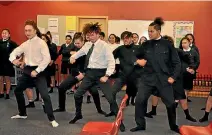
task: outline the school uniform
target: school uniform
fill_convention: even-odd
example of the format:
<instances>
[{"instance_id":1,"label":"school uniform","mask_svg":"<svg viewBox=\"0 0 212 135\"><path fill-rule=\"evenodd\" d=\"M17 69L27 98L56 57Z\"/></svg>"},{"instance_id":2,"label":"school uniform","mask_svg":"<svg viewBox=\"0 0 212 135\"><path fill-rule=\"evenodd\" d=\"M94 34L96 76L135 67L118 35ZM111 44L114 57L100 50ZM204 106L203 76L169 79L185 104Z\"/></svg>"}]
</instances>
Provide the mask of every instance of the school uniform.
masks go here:
<instances>
[{"instance_id":1,"label":"school uniform","mask_svg":"<svg viewBox=\"0 0 212 135\"><path fill-rule=\"evenodd\" d=\"M113 55L106 42L99 39L94 43L88 42L85 43L85 44L78 52L71 56L72 58L77 59L82 56L86 55L85 64L85 66L86 70L84 79L83 79L81 84L74 95L76 111L74 119L69 122L74 124L77 120L82 119L82 111L81 113L83 96L86 92L86 91L95 86L99 87L102 91L108 101L110 105L111 109L116 115L118 112L118 106L116 102L113 98L112 93L110 86L109 81L108 81L104 83L100 82L100 78L106 76L111 76L113 73L115 69L115 61Z\"/></svg>"},{"instance_id":2,"label":"school uniform","mask_svg":"<svg viewBox=\"0 0 212 135\"><path fill-rule=\"evenodd\" d=\"M193 80L195 77L196 76L186 71L185 70L188 66L188 63L183 63L182 66L184 70L183 74L183 86L185 90L192 90L193 88ZM195 49L188 48L190 49L186 50L183 49L184 53L191 56L194 63L193 62L193 67L195 71L198 69L199 65L200 62L198 53L195 51Z\"/></svg>"},{"instance_id":3,"label":"school uniform","mask_svg":"<svg viewBox=\"0 0 212 135\"><path fill-rule=\"evenodd\" d=\"M9 59L11 62L17 58L15 57L17 57L23 54L25 55L25 62L26 66L24 67L22 76L20 78L16 87L14 91L17 101L18 105L19 115L14 116L14 118L26 118L27 114L26 112L25 99L23 93L23 91L30 87L34 84L38 89L44 102L45 108L49 121L53 122L55 119L53 112L51 100L49 94L48 96L48 91L46 79L46 75L44 71L50 62L51 59L49 51L47 44L43 40L36 36L31 39L30 39L23 43L12 52ZM39 74L35 77L31 77L31 73L34 70Z\"/></svg>"},{"instance_id":4,"label":"school uniform","mask_svg":"<svg viewBox=\"0 0 212 135\"><path fill-rule=\"evenodd\" d=\"M84 64L85 66L85 60L86 56L81 56L83 57L78 58L72 67L72 73L62 82L58 88L59 96L58 94L59 100L59 108L54 111L55 112L61 112L66 110L65 104L66 100L66 91L81 81L76 78L79 74L80 73L84 74L85 73L85 69ZM95 86L90 89L90 90L93 97L96 108L99 113L104 113L101 108L101 105L98 91L96 86ZM80 50L76 48L75 51Z\"/></svg>"},{"instance_id":5,"label":"school uniform","mask_svg":"<svg viewBox=\"0 0 212 135\"><path fill-rule=\"evenodd\" d=\"M115 99L117 92L119 92L124 85L127 84L127 89L126 93L128 94L129 98L134 98L137 92L137 88L136 87L137 83L136 79L140 77L140 73L136 72L141 69L143 69L137 65L135 65L135 60L137 59L136 54L137 56L137 52L138 46L137 46L132 43L133 44L127 45L123 45L119 47L115 50L113 52L115 60L116 59L118 58L120 61L120 74L118 78L116 79L114 84L112 87L113 95Z\"/></svg>"},{"instance_id":6,"label":"school uniform","mask_svg":"<svg viewBox=\"0 0 212 135\"><path fill-rule=\"evenodd\" d=\"M195 59L195 63L197 63L197 67L196 70L197 70L200 64L200 53L198 47L194 44L190 44L190 47L191 49L196 51L198 55L197 55ZM196 78L196 73L195 71L194 78L195 80Z\"/></svg>"},{"instance_id":7,"label":"school uniform","mask_svg":"<svg viewBox=\"0 0 212 135\"><path fill-rule=\"evenodd\" d=\"M5 41L4 40L0 40L0 64L1 62L0 71L0 76L5 76L14 77L15 75L15 71L13 65L9 60L10 53L18 46L15 42L9 39Z\"/></svg>"},{"instance_id":8,"label":"school uniform","mask_svg":"<svg viewBox=\"0 0 212 135\"><path fill-rule=\"evenodd\" d=\"M62 59L61 68L61 74L68 74L68 70L70 74L71 70L71 66L69 62L69 59L71 55L70 53L73 48L74 48L74 44L73 43L71 44L67 45L69 44L63 44L60 49L59 51L59 55L63 54L62 55Z\"/></svg>"},{"instance_id":9,"label":"school uniform","mask_svg":"<svg viewBox=\"0 0 212 135\"><path fill-rule=\"evenodd\" d=\"M181 69L181 65L178 54L177 53L173 45L168 41L160 37L159 39L155 40L149 40L142 44L139 51L144 58L147 62L145 66L143 68L143 74L139 80L138 85L138 92L136 96L135 107L135 119L137 126L137 127L130 130L133 132L146 129L146 122L144 117L146 113L147 109L147 105L148 99L150 96L154 91L158 91L161 97L161 98L166 106L168 117L170 129L176 132L179 132L179 128L176 124L176 111L173 90L172 86L168 81L168 77L172 77L175 81L180 74Z\"/></svg>"},{"instance_id":10,"label":"school uniform","mask_svg":"<svg viewBox=\"0 0 212 135\"><path fill-rule=\"evenodd\" d=\"M199 56L200 54L198 47L194 44L190 44L190 48L195 50L198 54Z\"/></svg>"},{"instance_id":11,"label":"school uniform","mask_svg":"<svg viewBox=\"0 0 212 135\"><path fill-rule=\"evenodd\" d=\"M179 100L186 99L186 97L184 89L183 84L187 82L184 82L183 75L186 71L187 72L186 68L193 68L194 66L194 61L192 57L192 56L187 53L186 54L183 50L176 48L177 52L181 62L181 72L179 76L177 78L173 85L174 95L175 100Z\"/></svg>"}]
</instances>

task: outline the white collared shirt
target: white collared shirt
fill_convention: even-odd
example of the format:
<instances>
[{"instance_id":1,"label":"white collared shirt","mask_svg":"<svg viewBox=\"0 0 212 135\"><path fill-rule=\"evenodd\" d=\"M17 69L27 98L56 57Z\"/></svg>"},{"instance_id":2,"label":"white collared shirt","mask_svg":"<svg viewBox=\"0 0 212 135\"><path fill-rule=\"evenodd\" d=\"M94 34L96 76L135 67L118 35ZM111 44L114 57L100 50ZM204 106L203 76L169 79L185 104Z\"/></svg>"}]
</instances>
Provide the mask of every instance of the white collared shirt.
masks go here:
<instances>
[{"instance_id":1,"label":"white collared shirt","mask_svg":"<svg viewBox=\"0 0 212 135\"><path fill-rule=\"evenodd\" d=\"M184 52L188 52L192 49L190 47L186 50L187 49L183 49Z\"/></svg>"},{"instance_id":2,"label":"white collared shirt","mask_svg":"<svg viewBox=\"0 0 212 135\"><path fill-rule=\"evenodd\" d=\"M106 42L99 39L94 43L94 46L93 51L89 59L89 61L88 68L95 69L107 69L106 74L110 76L111 75L112 75L115 69L115 62L114 57L111 50L109 46ZM86 42L85 44L78 52L71 56L72 58L77 59L82 56L87 54L89 50L92 46L93 43L91 42Z\"/></svg>"},{"instance_id":3,"label":"white collared shirt","mask_svg":"<svg viewBox=\"0 0 212 135\"><path fill-rule=\"evenodd\" d=\"M155 40L160 40L161 38L161 36L157 39Z\"/></svg>"},{"instance_id":4,"label":"white collared shirt","mask_svg":"<svg viewBox=\"0 0 212 135\"><path fill-rule=\"evenodd\" d=\"M66 48L67 47L71 44L66 44Z\"/></svg>"},{"instance_id":5,"label":"white collared shirt","mask_svg":"<svg viewBox=\"0 0 212 135\"><path fill-rule=\"evenodd\" d=\"M36 36L31 39L28 40L23 43L18 47L10 54L10 58L9 59L11 62L16 59L17 56L21 56L21 54L24 54L25 56L25 62L27 66L39 66L36 69L37 72L39 73L43 71L47 67L51 60L49 50L47 45L45 41L44 41L40 38Z\"/></svg>"}]
</instances>

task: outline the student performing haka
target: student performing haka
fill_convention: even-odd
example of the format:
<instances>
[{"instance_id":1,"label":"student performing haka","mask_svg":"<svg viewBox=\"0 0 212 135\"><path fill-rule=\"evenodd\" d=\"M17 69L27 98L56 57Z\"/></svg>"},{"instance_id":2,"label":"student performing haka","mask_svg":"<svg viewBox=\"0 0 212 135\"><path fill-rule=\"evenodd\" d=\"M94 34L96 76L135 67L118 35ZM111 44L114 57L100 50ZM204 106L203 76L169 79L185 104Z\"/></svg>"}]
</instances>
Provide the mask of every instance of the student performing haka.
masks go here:
<instances>
[{"instance_id":1,"label":"student performing haka","mask_svg":"<svg viewBox=\"0 0 212 135\"><path fill-rule=\"evenodd\" d=\"M116 49L113 52L115 60L116 59L118 58L120 62L120 70L119 75L117 79L115 79L115 82L112 88L114 99L116 99L116 95L118 91L119 92L124 85L127 84L128 89L127 93L129 97L129 100L131 97L134 102L134 98L137 92L136 84L137 84L136 80L140 77L142 71L142 67L139 66L137 62L141 62L144 65L146 61L144 60L137 60L138 58L137 59L138 50L139 46L134 45L133 40L133 35L131 32L127 31L126 31L121 34L121 39L123 40L124 44L125 45L120 46ZM107 114L107 116L111 116L114 115L112 111L110 112L112 113ZM130 87L130 91L129 89Z\"/></svg>"},{"instance_id":2,"label":"student performing haka","mask_svg":"<svg viewBox=\"0 0 212 135\"><path fill-rule=\"evenodd\" d=\"M14 50L11 54L9 59L14 65L18 66L23 62L21 62L15 57L20 57L23 53L25 56L25 61L26 65L23 70L23 75L21 76L19 81L14 91L17 100L19 112L19 114L12 117L10 118L15 119L26 119L27 117L25 102L23 91L30 87L31 87L33 83L38 89L44 102L45 106L45 110L47 114L48 118L51 123L53 127L57 127L59 125L55 120L53 113L52 105L50 97L48 94L48 90L47 85L45 71L44 71L49 64L51 60L49 50L47 44L42 39L37 36L36 32L38 32L39 31L35 22L30 20L27 20L25 24L25 35L27 36L28 40Z\"/></svg>"},{"instance_id":3,"label":"student performing haka","mask_svg":"<svg viewBox=\"0 0 212 135\"><path fill-rule=\"evenodd\" d=\"M161 38L161 27L164 23L161 18L156 18L155 21L150 24L148 29L148 33L151 40L148 41L142 44L139 52L143 53L144 58L147 62L143 69L143 74L138 83L138 92L136 96L135 107L135 119L137 127L131 129L132 133L133 132L146 129L146 122L144 117L146 113L148 99L154 91L158 91L165 105L166 105L169 122L170 129L174 131L179 133L179 129L176 123L176 111L173 90L172 85L176 79L179 75L181 70L181 64L177 52L170 42L166 40Z\"/></svg>"},{"instance_id":4,"label":"student performing haka","mask_svg":"<svg viewBox=\"0 0 212 135\"><path fill-rule=\"evenodd\" d=\"M177 107L179 101L186 116L186 119L192 121L192 122L196 122L196 119L195 119L191 116L189 112L187 100L186 95L184 89L189 86L190 87L189 81L190 82L192 86L193 80L188 78L187 79L187 75L192 76L194 76L193 75L198 64L194 62L194 56L178 48L174 48L176 49L180 59L181 63L181 73L177 78L175 82L174 82L172 86L174 91L174 95L176 106ZM157 91L153 96L152 101L153 105L152 106L152 110L148 113L150 116L153 115L157 115L156 110L158 102L158 97L160 96ZM189 42L188 38L184 37L184 39L183 37L180 43L182 47L183 45L187 50L189 47ZM170 37L168 36L164 36L163 38L169 41L174 47L174 40ZM186 77L185 75L186 73Z\"/></svg>"},{"instance_id":5,"label":"student performing haka","mask_svg":"<svg viewBox=\"0 0 212 135\"><path fill-rule=\"evenodd\" d=\"M86 55L77 59L75 63L72 66L72 71L71 75L70 75L62 82L58 88L59 96L59 108L53 111L56 112L63 112L66 110L65 107L66 95L66 91L72 87L73 86L80 82L84 77L84 68ZM93 86L91 89L92 94L98 113L105 115L106 113L101 109L101 105L98 91L96 86ZM75 48L71 50L71 55L75 54L81 47L82 49L82 47L84 43L82 35L76 35L74 39L74 42Z\"/></svg>"},{"instance_id":6,"label":"student performing haka","mask_svg":"<svg viewBox=\"0 0 212 135\"><path fill-rule=\"evenodd\" d=\"M81 84L78 89L74 95L75 101L76 113L74 119L69 122L74 124L77 120L82 119L82 114L81 110L82 106L83 96L86 92L86 91L91 89L92 87L96 86L100 87L106 98L110 104L111 109L116 115L118 112L118 106L112 95L112 93L110 85L108 81L108 77L113 74L113 73L115 69L115 61L112 53L109 48L107 43L106 42L99 39L99 34L101 31L100 26L98 23L94 24L90 23L92 24L86 24L83 29L83 34L88 35L90 40L90 42L85 43L85 44L78 52L71 56L70 61L71 64L75 63L76 59L77 59L82 56L87 55L85 61L85 66L86 70L84 79L83 79Z\"/></svg>"}]
</instances>

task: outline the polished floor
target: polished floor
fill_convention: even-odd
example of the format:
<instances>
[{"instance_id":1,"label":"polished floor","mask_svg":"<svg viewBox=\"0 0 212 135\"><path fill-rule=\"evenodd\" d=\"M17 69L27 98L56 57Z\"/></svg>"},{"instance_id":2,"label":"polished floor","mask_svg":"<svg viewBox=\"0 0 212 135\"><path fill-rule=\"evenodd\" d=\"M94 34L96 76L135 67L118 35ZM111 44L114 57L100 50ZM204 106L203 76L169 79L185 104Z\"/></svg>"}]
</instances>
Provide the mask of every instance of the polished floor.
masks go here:
<instances>
[{"instance_id":1,"label":"polished floor","mask_svg":"<svg viewBox=\"0 0 212 135\"><path fill-rule=\"evenodd\" d=\"M7 100L3 99L0 99L0 135L79 135L81 129L86 122L91 121L113 121L114 119L113 117L109 118L106 118L96 112L95 108L93 103L89 104L83 103L83 113L84 119L79 121L73 125L68 124L69 120L74 116L74 111L75 109L74 104L73 95L67 95L67 112L59 113L55 114L56 119L60 124L58 128L52 128L48 122L46 115L43 112L42 107L40 102L36 102L36 108L28 109L28 118L25 120L14 120L10 119L11 116L17 113L17 106L15 98L12 90L11 95L11 99ZM121 135L174 135L176 134L169 130L167 118L166 113L165 106L160 102L158 109L158 115L152 119L147 119L147 130L142 132L130 133L129 129L135 126L134 117L134 107L130 106L125 109L124 116L124 122L126 126L126 132L118 134ZM206 99L198 98L191 98L193 103L189 103L191 115L198 119L205 113L200 110L205 104ZM203 123L193 123L186 120L182 109L178 106L177 113L178 115L177 120L179 125L185 124L188 125L207 125L209 122ZM53 108L57 108L57 101L58 103L57 94L58 94L56 88L51 95L51 99L53 104ZM105 111L109 112L109 106L105 98L101 98L102 106ZM117 98L119 103L125 92L120 92ZM212 114L209 119L212 120Z\"/></svg>"}]
</instances>

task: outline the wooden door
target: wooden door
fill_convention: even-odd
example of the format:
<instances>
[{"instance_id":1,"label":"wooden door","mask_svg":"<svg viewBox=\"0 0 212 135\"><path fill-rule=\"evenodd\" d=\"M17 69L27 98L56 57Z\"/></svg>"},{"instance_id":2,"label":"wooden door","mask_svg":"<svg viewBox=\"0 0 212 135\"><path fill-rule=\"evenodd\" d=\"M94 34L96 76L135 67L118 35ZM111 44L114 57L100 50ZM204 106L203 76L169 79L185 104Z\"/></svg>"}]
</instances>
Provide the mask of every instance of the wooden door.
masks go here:
<instances>
[{"instance_id":1,"label":"wooden door","mask_svg":"<svg viewBox=\"0 0 212 135\"><path fill-rule=\"evenodd\" d=\"M100 16L80 16L82 17L78 17L78 31L79 31L81 32L85 24L90 23L94 23L99 22L99 23L101 26L102 33L103 31L105 34L105 39L107 39L108 35L108 17Z\"/></svg>"}]
</instances>

